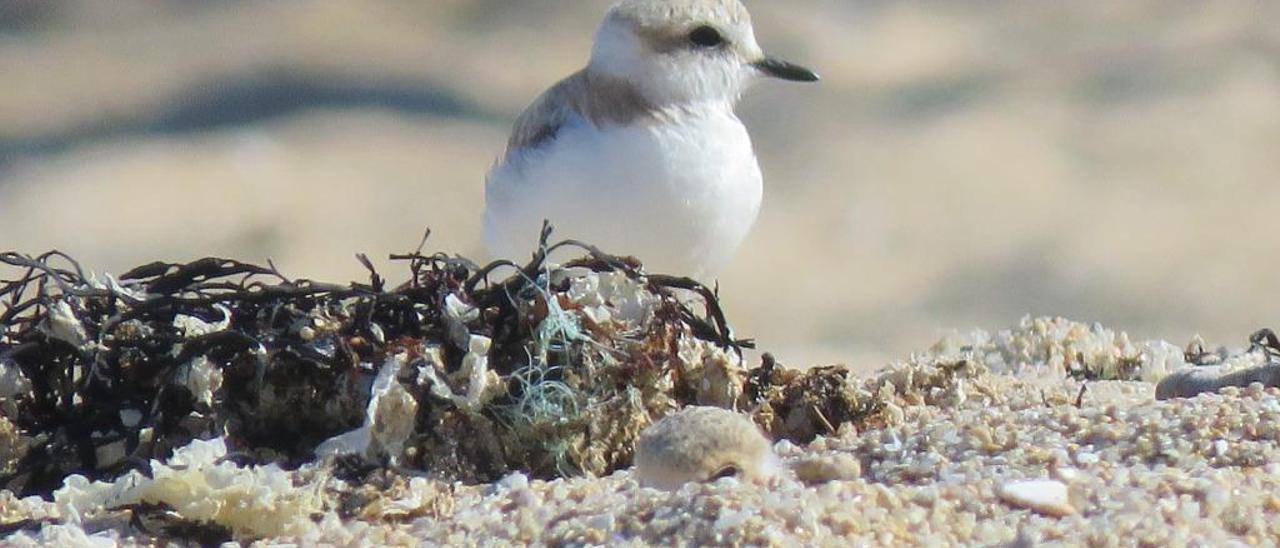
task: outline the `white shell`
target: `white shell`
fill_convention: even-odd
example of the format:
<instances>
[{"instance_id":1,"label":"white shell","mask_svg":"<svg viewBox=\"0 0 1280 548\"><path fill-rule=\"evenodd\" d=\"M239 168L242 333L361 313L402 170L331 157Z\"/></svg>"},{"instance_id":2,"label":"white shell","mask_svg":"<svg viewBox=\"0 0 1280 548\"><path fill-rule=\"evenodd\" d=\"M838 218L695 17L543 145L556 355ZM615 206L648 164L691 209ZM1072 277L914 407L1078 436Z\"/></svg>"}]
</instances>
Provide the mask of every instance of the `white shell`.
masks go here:
<instances>
[{"instance_id":1,"label":"white shell","mask_svg":"<svg viewBox=\"0 0 1280 548\"><path fill-rule=\"evenodd\" d=\"M1002 501L1014 506L1032 510L1042 514L1061 517L1077 513L1076 509L1070 504L1068 486L1063 483L1055 480L1031 480L1006 483L999 488L998 495Z\"/></svg>"}]
</instances>

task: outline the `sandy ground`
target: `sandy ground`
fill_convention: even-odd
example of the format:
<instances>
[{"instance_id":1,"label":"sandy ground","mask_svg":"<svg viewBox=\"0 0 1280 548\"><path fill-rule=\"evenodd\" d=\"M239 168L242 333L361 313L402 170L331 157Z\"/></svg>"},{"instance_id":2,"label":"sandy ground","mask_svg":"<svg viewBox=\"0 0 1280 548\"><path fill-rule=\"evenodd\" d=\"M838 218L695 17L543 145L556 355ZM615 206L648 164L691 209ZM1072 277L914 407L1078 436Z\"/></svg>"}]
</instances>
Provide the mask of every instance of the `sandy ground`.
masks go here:
<instances>
[{"instance_id":1,"label":"sandy ground","mask_svg":"<svg viewBox=\"0 0 1280 548\"><path fill-rule=\"evenodd\" d=\"M1072 372L1075 355L1099 365L1135 350L1123 333L1058 320L1038 319L992 335L977 333L946 341L859 381L884 395L884 421L859 430L848 425L804 445L781 441L771 448L784 465L774 475L750 482L727 478L666 491L639 486L631 469L600 478L532 480L518 472L491 484L466 486L386 470L353 484L335 480L328 466L285 472L272 466L246 467L227 460L223 441L197 442L177 452L167 464L154 463L149 477L126 477L107 485L69 479L50 502L0 492L0 520L15 527L7 542L17 546L149 545L158 538L234 538L264 546L292 543L342 546L377 545L875 545L1090 546L1275 545L1280 537L1280 390L1258 384L1185 399L1155 401L1152 381L1078 381ZM1130 377L1159 379L1164 362L1147 354L1166 343L1143 342L1143 369ZM134 516L138 499L164 502L174 509L167 518L151 509ZM1244 353L1230 360L1257 361L1265 356ZM207 520L217 526L193 527L190 520Z\"/></svg>"},{"instance_id":2,"label":"sandy ground","mask_svg":"<svg viewBox=\"0 0 1280 548\"><path fill-rule=\"evenodd\" d=\"M742 104L766 173L766 205L749 243L719 282L738 330L792 363L848 362L863 368L877 366L952 327L1008 325L1029 312L1095 319L1181 342L1196 332L1223 341L1277 322L1280 216L1269 206L1280 200L1280 26L1280 4L1247 0L1199 3L1090 0L1053 4L1010 2L754 2L761 42L776 52L818 68L826 79L818 88L763 84ZM119 272L139 262L220 254L274 262L291 275L338 280L364 275L352 254L410 250L428 225L435 248L478 256L483 174L501 148L509 122L538 91L580 65L605 0L439 0L182 2L171 0L17 2L0 5L0 249L69 251L95 269Z\"/></svg>"}]
</instances>

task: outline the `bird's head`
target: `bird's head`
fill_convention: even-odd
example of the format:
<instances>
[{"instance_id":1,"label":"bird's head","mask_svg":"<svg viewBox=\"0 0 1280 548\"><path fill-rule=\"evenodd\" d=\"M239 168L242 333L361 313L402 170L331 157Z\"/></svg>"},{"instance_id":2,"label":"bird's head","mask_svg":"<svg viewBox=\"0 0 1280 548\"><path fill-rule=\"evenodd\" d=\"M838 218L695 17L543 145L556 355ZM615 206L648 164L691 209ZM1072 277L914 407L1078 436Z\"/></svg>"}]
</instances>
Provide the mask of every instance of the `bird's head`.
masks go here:
<instances>
[{"instance_id":1,"label":"bird's head","mask_svg":"<svg viewBox=\"0 0 1280 548\"><path fill-rule=\"evenodd\" d=\"M818 80L818 76L806 68L767 56L757 43L749 13L739 0L622 0L614 4L597 32L589 69L595 73L628 82L654 105L708 101L735 101L752 82L762 76L794 81L810 82Z\"/></svg>"}]
</instances>

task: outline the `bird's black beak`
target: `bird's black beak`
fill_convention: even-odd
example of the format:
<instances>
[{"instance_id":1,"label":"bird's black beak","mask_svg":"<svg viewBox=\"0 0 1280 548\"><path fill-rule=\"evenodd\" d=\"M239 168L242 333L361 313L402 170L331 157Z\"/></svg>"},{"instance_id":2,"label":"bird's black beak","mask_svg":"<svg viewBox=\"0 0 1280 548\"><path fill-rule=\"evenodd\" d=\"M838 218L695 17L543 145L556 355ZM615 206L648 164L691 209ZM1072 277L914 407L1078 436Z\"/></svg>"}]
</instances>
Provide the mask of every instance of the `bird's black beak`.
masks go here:
<instances>
[{"instance_id":1,"label":"bird's black beak","mask_svg":"<svg viewBox=\"0 0 1280 548\"><path fill-rule=\"evenodd\" d=\"M766 76L777 78L784 80L800 82L815 82L820 80L820 76L808 69L792 63L773 58L767 57L751 64Z\"/></svg>"}]
</instances>

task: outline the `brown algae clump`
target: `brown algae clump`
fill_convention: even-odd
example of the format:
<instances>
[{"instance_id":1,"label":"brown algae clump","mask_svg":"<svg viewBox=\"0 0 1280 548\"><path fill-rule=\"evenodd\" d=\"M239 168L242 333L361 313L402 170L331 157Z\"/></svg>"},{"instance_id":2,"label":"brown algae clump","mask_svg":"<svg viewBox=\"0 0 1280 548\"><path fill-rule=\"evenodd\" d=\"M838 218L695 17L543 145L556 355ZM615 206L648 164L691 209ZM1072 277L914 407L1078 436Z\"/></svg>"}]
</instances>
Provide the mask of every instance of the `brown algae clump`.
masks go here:
<instances>
[{"instance_id":1,"label":"brown algae clump","mask_svg":"<svg viewBox=\"0 0 1280 548\"><path fill-rule=\"evenodd\" d=\"M185 264L152 263L115 277L92 275L63 254L0 254L0 267L13 270L0 285L0 379L10 379L0 397L0 417L24 434L7 457L0 482L16 493L49 495L73 472L91 481L112 479L198 440L225 439L229 452L246 464L297 466L332 457L344 463L338 474L353 474L388 465L462 483L486 483L520 470L535 478L608 474L631 466L637 438L653 422L690 404L745 409L796 405L825 411L823 422L848 420L841 407L785 388L792 376L776 374L746 390L751 375L741 355L751 341L734 339L714 291L690 279L646 273L639 263L575 242L548 244L545 238L529 264L500 261L482 267L464 259L416 252L391 258L408 266L409 281L393 287L361 256L371 275L367 283L332 284L288 277L274 268L212 257ZM546 262L548 254L573 247L584 256L563 266ZM846 375L830 376L830 394L839 394Z\"/></svg>"}]
</instances>

